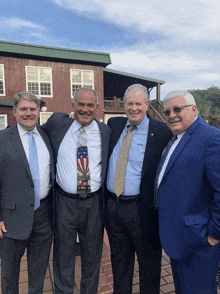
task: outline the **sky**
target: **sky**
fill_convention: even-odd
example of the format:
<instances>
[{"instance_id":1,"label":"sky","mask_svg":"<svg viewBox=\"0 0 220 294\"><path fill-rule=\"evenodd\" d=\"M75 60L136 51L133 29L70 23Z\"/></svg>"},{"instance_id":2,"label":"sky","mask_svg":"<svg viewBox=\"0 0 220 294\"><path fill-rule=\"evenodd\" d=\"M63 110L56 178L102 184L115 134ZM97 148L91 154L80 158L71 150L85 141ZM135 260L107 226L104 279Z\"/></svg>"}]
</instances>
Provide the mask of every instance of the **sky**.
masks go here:
<instances>
[{"instance_id":1,"label":"sky","mask_svg":"<svg viewBox=\"0 0 220 294\"><path fill-rule=\"evenodd\" d=\"M183 90L206 89L213 86L220 87L220 0L88 0L1 0L0 23L0 40L17 42L48 46L110 53L112 63L107 68L165 81L165 84L161 86L161 99L165 97L168 92L175 90Z\"/></svg>"}]
</instances>

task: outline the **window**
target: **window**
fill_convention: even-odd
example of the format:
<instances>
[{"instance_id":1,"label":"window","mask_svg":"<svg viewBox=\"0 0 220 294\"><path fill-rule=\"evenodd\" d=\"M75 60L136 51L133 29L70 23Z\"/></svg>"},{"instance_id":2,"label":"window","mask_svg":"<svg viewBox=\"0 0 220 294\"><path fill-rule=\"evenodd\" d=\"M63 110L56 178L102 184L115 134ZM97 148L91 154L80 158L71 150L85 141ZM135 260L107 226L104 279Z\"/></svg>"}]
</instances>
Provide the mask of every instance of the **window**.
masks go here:
<instances>
[{"instance_id":1,"label":"window","mask_svg":"<svg viewBox=\"0 0 220 294\"><path fill-rule=\"evenodd\" d=\"M7 126L7 115L0 115L0 130L2 130L6 128Z\"/></svg>"},{"instance_id":2,"label":"window","mask_svg":"<svg viewBox=\"0 0 220 294\"><path fill-rule=\"evenodd\" d=\"M4 65L2 64L0 64L0 96L4 96L5 94L5 88L4 73Z\"/></svg>"},{"instance_id":3,"label":"window","mask_svg":"<svg viewBox=\"0 0 220 294\"><path fill-rule=\"evenodd\" d=\"M72 98L74 94L79 88L86 87L94 89L94 72L91 70L75 70L71 69L71 96Z\"/></svg>"},{"instance_id":4,"label":"window","mask_svg":"<svg viewBox=\"0 0 220 294\"><path fill-rule=\"evenodd\" d=\"M42 67L36 67L26 66L26 85L27 91L33 93L33 94L42 96L47 97L52 97L52 68Z\"/></svg>"},{"instance_id":5,"label":"window","mask_svg":"<svg viewBox=\"0 0 220 294\"><path fill-rule=\"evenodd\" d=\"M49 118L53 113L54 112L40 112L40 125L44 124L45 123L46 123Z\"/></svg>"}]
</instances>

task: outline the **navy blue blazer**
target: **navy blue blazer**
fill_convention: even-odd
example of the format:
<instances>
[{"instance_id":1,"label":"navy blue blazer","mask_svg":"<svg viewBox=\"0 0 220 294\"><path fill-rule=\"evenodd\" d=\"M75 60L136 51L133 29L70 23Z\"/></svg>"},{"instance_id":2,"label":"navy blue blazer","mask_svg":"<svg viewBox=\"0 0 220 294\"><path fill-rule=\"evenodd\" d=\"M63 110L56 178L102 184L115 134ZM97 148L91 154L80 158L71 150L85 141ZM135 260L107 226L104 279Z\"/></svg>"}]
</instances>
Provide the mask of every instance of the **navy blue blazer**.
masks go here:
<instances>
[{"instance_id":1,"label":"navy blue blazer","mask_svg":"<svg viewBox=\"0 0 220 294\"><path fill-rule=\"evenodd\" d=\"M172 258L177 259L181 259L203 248L211 246L207 241L207 235L210 235L218 240L220 239L220 130L210 126L198 117L186 131L173 153L169 161L158 190L158 206L159 212L160 234L162 245L166 253Z\"/></svg>"},{"instance_id":2,"label":"navy blue blazer","mask_svg":"<svg viewBox=\"0 0 220 294\"><path fill-rule=\"evenodd\" d=\"M157 167L159 163L161 155L167 143L172 136L171 132L165 124L159 121L155 120L148 116L149 118L149 126L147 142L144 157L143 163L141 180L140 187L140 194L138 200L140 222L141 224L141 230L143 238L143 241L150 242L156 247L154 248L160 248L161 246L159 239L159 234L158 213L154 206L154 181L156 173ZM115 117L108 120L108 125L112 128L112 132L110 140L109 151L109 158L127 122L127 117Z\"/></svg>"}]
</instances>

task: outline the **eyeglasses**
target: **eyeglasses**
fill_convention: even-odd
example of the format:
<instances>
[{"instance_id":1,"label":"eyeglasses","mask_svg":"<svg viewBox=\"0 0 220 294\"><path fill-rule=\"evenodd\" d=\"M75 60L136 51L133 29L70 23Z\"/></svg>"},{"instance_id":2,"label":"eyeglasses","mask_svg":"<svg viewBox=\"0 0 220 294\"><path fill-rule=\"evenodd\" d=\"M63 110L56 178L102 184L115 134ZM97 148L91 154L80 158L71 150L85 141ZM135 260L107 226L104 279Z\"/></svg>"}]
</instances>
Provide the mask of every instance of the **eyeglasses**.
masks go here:
<instances>
[{"instance_id":1,"label":"eyeglasses","mask_svg":"<svg viewBox=\"0 0 220 294\"><path fill-rule=\"evenodd\" d=\"M175 114L179 114L182 110L182 109L186 107L190 107L193 105L184 105L186 106L181 106L179 107L175 106L173 107L173 111ZM166 110L162 113L165 118L169 116L170 116L171 110L169 109L167 110Z\"/></svg>"}]
</instances>

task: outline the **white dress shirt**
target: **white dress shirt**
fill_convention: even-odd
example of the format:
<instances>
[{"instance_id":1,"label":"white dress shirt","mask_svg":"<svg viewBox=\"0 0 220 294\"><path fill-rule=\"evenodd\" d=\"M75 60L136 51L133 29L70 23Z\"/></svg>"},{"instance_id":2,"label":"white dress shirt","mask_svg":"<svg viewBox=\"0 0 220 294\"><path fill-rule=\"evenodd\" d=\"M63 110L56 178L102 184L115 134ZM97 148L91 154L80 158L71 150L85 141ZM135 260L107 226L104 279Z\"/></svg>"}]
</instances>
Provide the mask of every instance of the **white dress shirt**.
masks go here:
<instances>
[{"instance_id":1,"label":"white dress shirt","mask_svg":"<svg viewBox=\"0 0 220 294\"><path fill-rule=\"evenodd\" d=\"M177 135L177 138L172 145L168 153L164 163L162 167L161 171L158 178L158 188L160 184L162 179L167 166L170 158L175 149L179 143L181 139L185 133L185 132L179 135ZM164 149L163 153L165 151Z\"/></svg>"},{"instance_id":2,"label":"white dress shirt","mask_svg":"<svg viewBox=\"0 0 220 294\"><path fill-rule=\"evenodd\" d=\"M46 145L44 141L38 131L36 127L35 127L33 131L33 135L35 140L36 148L37 148L38 160L40 179L40 199L41 199L45 198L48 194L51 186L50 181L50 155ZM24 150L28 161L29 163L29 136L28 131L27 131L17 123L18 130Z\"/></svg>"},{"instance_id":3,"label":"white dress shirt","mask_svg":"<svg viewBox=\"0 0 220 294\"><path fill-rule=\"evenodd\" d=\"M58 151L57 166L57 173L56 180L59 186L66 192L73 194L77 194L77 142L78 138L79 130L81 126L75 119L67 132L62 141ZM101 137L99 128L97 123L94 119L91 124L85 127L85 131L87 136L87 144L89 161L89 165L91 186L91 192L97 191L101 186Z\"/></svg>"}]
</instances>

